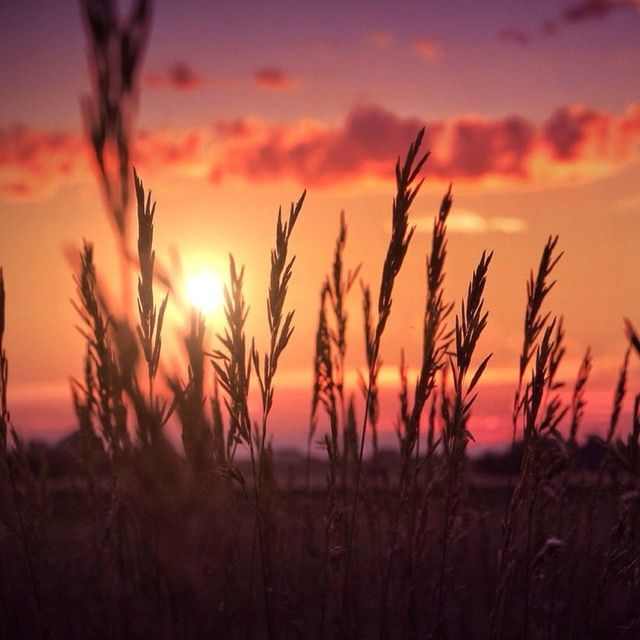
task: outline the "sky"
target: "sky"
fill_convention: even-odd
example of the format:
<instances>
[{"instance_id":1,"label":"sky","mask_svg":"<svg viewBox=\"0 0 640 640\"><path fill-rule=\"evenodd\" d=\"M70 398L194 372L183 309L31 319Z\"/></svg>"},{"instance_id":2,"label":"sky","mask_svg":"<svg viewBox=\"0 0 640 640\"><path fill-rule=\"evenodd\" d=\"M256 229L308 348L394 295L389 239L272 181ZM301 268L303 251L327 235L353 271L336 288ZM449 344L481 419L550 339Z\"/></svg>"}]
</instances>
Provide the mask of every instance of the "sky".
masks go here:
<instances>
[{"instance_id":1,"label":"sky","mask_svg":"<svg viewBox=\"0 0 640 640\"><path fill-rule=\"evenodd\" d=\"M156 244L158 259L169 265L178 253L187 277L207 270L226 280L229 252L246 268L246 297L251 309L246 330L264 350L267 344L265 297L277 209L308 193L291 242L296 261L287 304L296 309L294 337L280 364L272 423L276 444L303 444L308 423L319 291L330 266L341 210L345 211L349 232L345 258L351 269L361 264L361 278L377 291L390 229L394 164L422 126L431 155L424 168L425 183L409 215L417 229L396 287L391 318L382 342L383 430L391 439L398 410L398 366L403 349L411 377L420 363L425 266L433 217L450 182L454 187L444 291L458 309L472 271L484 249L494 251L485 297L490 321L478 347L478 358L493 352L470 426L480 446L504 443L510 438L510 410L515 388L525 303L525 282L549 235L558 235L563 254L547 309L565 320L567 353L561 373L570 389L587 346L593 352L593 371L587 390L584 432L602 432L608 420L617 374L626 346L623 317L640 324L640 181L640 2L633 0L387 2L221 2L157 0L154 7L150 38L139 80L141 90L135 125L134 164L157 201ZM115 237L105 211L82 124L79 99L90 91L85 36L78 3L27 0L0 4L0 254L7 292L5 347L10 364L9 401L14 424L28 436L57 438L75 425L68 381L81 376L84 349L71 300L75 298L74 257L84 238L94 243L98 272L114 294L118 287ZM349 297L348 378L357 394L357 372L365 365L360 292L356 286ZM164 372L186 374L178 339L186 323L172 300L165 344ZM215 349L223 315L219 309L209 315L208 345ZM633 361L630 381L639 382Z\"/></svg>"}]
</instances>

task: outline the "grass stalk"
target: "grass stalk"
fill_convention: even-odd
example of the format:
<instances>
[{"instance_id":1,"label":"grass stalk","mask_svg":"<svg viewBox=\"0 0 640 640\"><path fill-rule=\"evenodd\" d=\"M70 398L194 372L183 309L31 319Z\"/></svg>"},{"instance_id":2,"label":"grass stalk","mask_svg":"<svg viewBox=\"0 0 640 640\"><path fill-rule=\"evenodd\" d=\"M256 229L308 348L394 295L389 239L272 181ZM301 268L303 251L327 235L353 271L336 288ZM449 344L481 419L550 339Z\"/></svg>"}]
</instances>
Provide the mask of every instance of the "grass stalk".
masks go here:
<instances>
[{"instance_id":1,"label":"grass stalk","mask_svg":"<svg viewBox=\"0 0 640 640\"><path fill-rule=\"evenodd\" d=\"M261 392L262 412L259 453L260 457L259 472L257 482L260 490L267 432L268 417L273 405L274 388L273 384L279 360L288 344L294 329L293 325L294 311L289 311L284 315L284 309L288 287L292 276L295 257L288 259L290 237L302 208L306 194L304 191L298 201L291 204L287 221L283 222L281 209L278 211L275 246L271 253L270 279L267 302L267 316L270 333L269 352L265 353L261 363L259 354L253 342L251 349L251 356Z\"/></svg>"},{"instance_id":2,"label":"grass stalk","mask_svg":"<svg viewBox=\"0 0 640 640\"><path fill-rule=\"evenodd\" d=\"M116 466L120 464L129 451L130 443L127 427L127 411L123 395L124 389L110 335L113 320L106 313L99 293L92 244L85 243L80 256L81 262L80 275L75 277L78 298L79 302L71 301L81 319L81 323L78 329L86 340L89 358L92 362L95 373L95 398L92 404L96 413L111 462ZM86 396L90 392L90 388L77 384Z\"/></svg>"},{"instance_id":3,"label":"grass stalk","mask_svg":"<svg viewBox=\"0 0 640 640\"><path fill-rule=\"evenodd\" d=\"M169 294L165 295L158 309L154 297L154 281L155 251L153 247L154 220L156 205L152 200L152 195L150 191L145 195L144 186L134 169L134 177L137 206L138 232L137 248L140 274L138 280L138 296L137 303L139 320L136 331L147 369L147 399L145 400L138 384L134 369L128 379L126 389L131 398L138 415L138 436L141 446L156 449L163 428L170 416L172 409L154 393L154 385L159 367L162 341L161 335Z\"/></svg>"},{"instance_id":4,"label":"grass stalk","mask_svg":"<svg viewBox=\"0 0 640 640\"><path fill-rule=\"evenodd\" d=\"M263 593L268 636L270 640L276 638L270 591L270 583L260 490L259 485L259 455L253 434L248 402L251 368L251 362L247 355L247 347L244 327L248 312L245 302L243 291L244 267L237 269L234 258L230 254L230 285L224 289L226 325L223 335L217 335L224 349L213 351L212 363L219 381L226 394L225 404L230 418L229 439L238 441L246 446L250 454L255 504L257 538L260 556ZM244 484L244 480L237 469L232 476Z\"/></svg>"},{"instance_id":5,"label":"grass stalk","mask_svg":"<svg viewBox=\"0 0 640 640\"><path fill-rule=\"evenodd\" d=\"M518 383L515 391L512 414L512 452L515 448L518 425L518 419L521 414L522 408L524 376L534 354L537 341L548 322L550 313L542 314L542 306L548 294L555 285L555 281L549 282L550 275L564 253L554 255L558 240L558 236L548 238L542 253L536 277L531 270L527 284L527 300L524 320L523 345L519 360L519 368Z\"/></svg>"},{"instance_id":6,"label":"grass stalk","mask_svg":"<svg viewBox=\"0 0 640 640\"><path fill-rule=\"evenodd\" d=\"M556 321L549 323L550 313L542 314L542 305L556 282L548 280L563 254L556 254L558 237L549 237L543 249L536 277L531 270L526 286L527 298L524 321L523 344L519 360L518 384L514 396L512 415L512 457L514 453L518 427L521 420L524 440L524 450L519 477L511 493L512 475L509 474L510 497L504 519L503 530L503 542L499 558L498 579L491 615L491 638L495 640L502 637L507 593L513 570L513 547L518 528L520 512L526 500L531 483L529 475L533 470L532 444L539 431L537 421L545 393L554 375L563 352L559 345L560 340L553 341L553 331ZM531 377L531 382L525 385L525 374L535 353L536 357ZM549 405L551 411L548 422L553 422L555 413L560 409L556 401ZM560 325L557 336L563 335ZM527 603L529 586L527 582ZM528 567L529 559L528 555L526 561Z\"/></svg>"},{"instance_id":7,"label":"grass stalk","mask_svg":"<svg viewBox=\"0 0 640 640\"><path fill-rule=\"evenodd\" d=\"M605 475L609 469L609 465L611 461L611 453L615 436L618 430L620 416L627 391L629 360L631 350L629 346L625 351L622 364L619 371L618 378L614 393L614 398L607 431L604 443L605 445L605 455L599 467L597 477L591 488L588 504L587 513L587 522L591 521L594 515L595 508L597 501L600 496Z\"/></svg>"},{"instance_id":8,"label":"grass stalk","mask_svg":"<svg viewBox=\"0 0 640 640\"><path fill-rule=\"evenodd\" d=\"M8 478L14 510L18 526L17 535L22 547L27 567L28 577L37 613L42 638L49 638L50 634L44 614L40 582L36 572L34 553L32 547L22 507L20 501L16 475L14 467L16 463L20 464L24 474L30 474L23 450L21 441L12 423L7 398L7 393L9 381L9 365L3 342L6 323L5 307L6 299L3 270L0 265L0 453L3 470ZM13 452L9 449L8 438L10 433L13 443Z\"/></svg>"},{"instance_id":9,"label":"grass stalk","mask_svg":"<svg viewBox=\"0 0 640 640\"><path fill-rule=\"evenodd\" d=\"M257 476L254 469L253 479L256 498L256 525L263 569L265 600L267 604L268 623L270 638L274 632L273 607L268 592L274 590L274 585L270 575L270 564L267 568L269 550L265 526L264 501L262 494L267 459L266 443L268 418L273 405L274 389L274 382L279 360L288 344L294 330L293 322L294 310L284 313L287 291L293 272L295 257L288 258L290 237L304 203L306 192L303 193L296 203L291 203L288 219L283 223L281 209L278 210L275 245L270 258L271 266L267 302L267 316L270 333L269 351L263 355L262 366L259 354L254 342L251 347L251 358L261 393L262 412L258 453L259 459Z\"/></svg>"},{"instance_id":10,"label":"grass stalk","mask_svg":"<svg viewBox=\"0 0 640 640\"><path fill-rule=\"evenodd\" d=\"M396 543L401 515L409 491L413 487L413 506L408 534L410 548L410 574L414 574L414 544L417 504L417 477L419 466L420 425L424 408L435 386L437 373L444 367L446 353L452 339L443 324L454 306L444 303L444 266L447 248L446 223L452 203L451 186L442 200L439 211L434 220L431 249L426 259L426 279L427 287L423 326L422 364L415 386L413 405L409 411L406 372L403 354L401 369L402 388L401 403L400 460L399 498L393 518L390 550L382 591L381 608L381 619L379 637L383 638L386 632L386 608L393 563L393 553ZM413 455L416 461L412 468Z\"/></svg>"},{"instance_id":11,"label":"grass stalk","mask_svg":"<svg viewBox=\"0 0 640 640\"><path fill-rule=\"evenodd\" d=\"M88 43L87 50L91 75L91 94L84 96L81 103L84 123L93 152L99 179L107 206L107 211L114 229L119 250L122 305L122 314L126 317L131 311L132 295L129 264L129 208L133 121L138 101L140 71L150 29L151 15L151 0L136 0L125 19L119 16L115 0L82 0L80 6Z\"/></svg>"},{"instance_id":12,"label":"grass stalk","mask_svg":"<svg viewBox=\"0 0 640 640\"><path fill-rule=\"evenodd\" d=\"M443 638L447 637L444 604L446 590L446 579L454 513L457 501L467 443L474 438L468 428L470 414L477 395L474 391L490 360L491 354L485 357L478 366L468 384L466 380L478 341L487 324L488 312L484 310L484 292L488 269L493 254L483 253L469 285L466 300L462 302L460 315L455 318L455 352L450 358L450 367L453 379L454 391L453 399L443 404L445 420L442 440L447 465L444 522L439 578L437 585L436 637Z\"/></svg>"},{"instance_id":13,"label":"grass stalk","mask_svg":"<svg viewBox=\"0 0 640 640\"><path fill-rule=\"evenodd\" d=\"M378 319L372 341L368 346L370 364L368 373L367 390L355 477L353 497L348 524L344 588L342 601L341 630L343 638L348 635L348 601L349 597L354 535L355 529L367 424L371 400L372 380L377 371L379 354L382 336L391 312L393 287L416 227L409 228L409 210L422 185L422 180L415 182L429 154L419 155L424 133L423 128L410 146L403 164L398 160L395 171L397 192L393 202L391 236L384 263L378 299Z\"/></svg>"}]
</instances>

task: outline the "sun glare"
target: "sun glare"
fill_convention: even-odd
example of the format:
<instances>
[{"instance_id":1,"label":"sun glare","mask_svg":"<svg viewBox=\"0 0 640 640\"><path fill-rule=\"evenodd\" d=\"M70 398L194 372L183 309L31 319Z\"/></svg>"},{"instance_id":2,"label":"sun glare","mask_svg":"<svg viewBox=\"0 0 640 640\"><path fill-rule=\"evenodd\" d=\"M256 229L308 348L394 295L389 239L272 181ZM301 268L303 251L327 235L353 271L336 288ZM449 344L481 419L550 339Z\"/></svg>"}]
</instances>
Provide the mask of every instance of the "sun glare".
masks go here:
<instances>
[{"instance_id":1,"label":"sun glare","mask_svg":"<svg viewBox=\"0 0 640 640\"><path fill-rule=\"evenodd\" d=\"M224 298L223 291L223 284L221 279L218 275L211 271L202 271L191 275L186 278L186 296L188 301L198 310L205 315L214 313L222 307Z\"/></svg>"}]
</instances>

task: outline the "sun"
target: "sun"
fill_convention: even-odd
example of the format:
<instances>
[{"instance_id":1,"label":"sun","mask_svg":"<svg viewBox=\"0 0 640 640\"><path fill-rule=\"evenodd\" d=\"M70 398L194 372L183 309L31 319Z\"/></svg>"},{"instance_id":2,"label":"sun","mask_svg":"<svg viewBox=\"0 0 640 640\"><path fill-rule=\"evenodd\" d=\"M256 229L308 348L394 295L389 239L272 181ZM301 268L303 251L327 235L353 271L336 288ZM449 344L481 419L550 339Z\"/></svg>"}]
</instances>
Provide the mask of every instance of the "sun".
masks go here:
<instances>
[{"instance_id":1,"label":"sun","mask_svg":"<svg viewBox=\"0 0 640 640\"><path fill-rule=\"evenodd\" d=\"M224 299L222 279L215 272L208 270L203 270L186 277L185 288L186 297L189 303L204 315L209 315L218 311L222 308Z\"/></svg>"}]
</instances>

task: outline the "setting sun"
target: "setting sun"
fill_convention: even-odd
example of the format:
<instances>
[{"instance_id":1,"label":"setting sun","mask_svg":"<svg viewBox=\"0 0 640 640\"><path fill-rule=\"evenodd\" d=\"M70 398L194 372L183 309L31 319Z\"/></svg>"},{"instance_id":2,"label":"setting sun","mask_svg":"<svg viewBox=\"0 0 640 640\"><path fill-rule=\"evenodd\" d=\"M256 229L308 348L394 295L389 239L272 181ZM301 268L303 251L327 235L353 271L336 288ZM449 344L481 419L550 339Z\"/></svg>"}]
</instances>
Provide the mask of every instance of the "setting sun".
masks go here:
<instances>
[{"instance_id":1,"label":"setting sun","mask_svg":"<svg viewBox=\"0 0 640 640\"><path fill-rule=\"evenodd\" d=\"M212 271L201 271L186 277L185 291L188 302L205 315L211 314L221 309L224 300L223 289L223 284L221 278Z\"/></svg>"}]
</instances>

